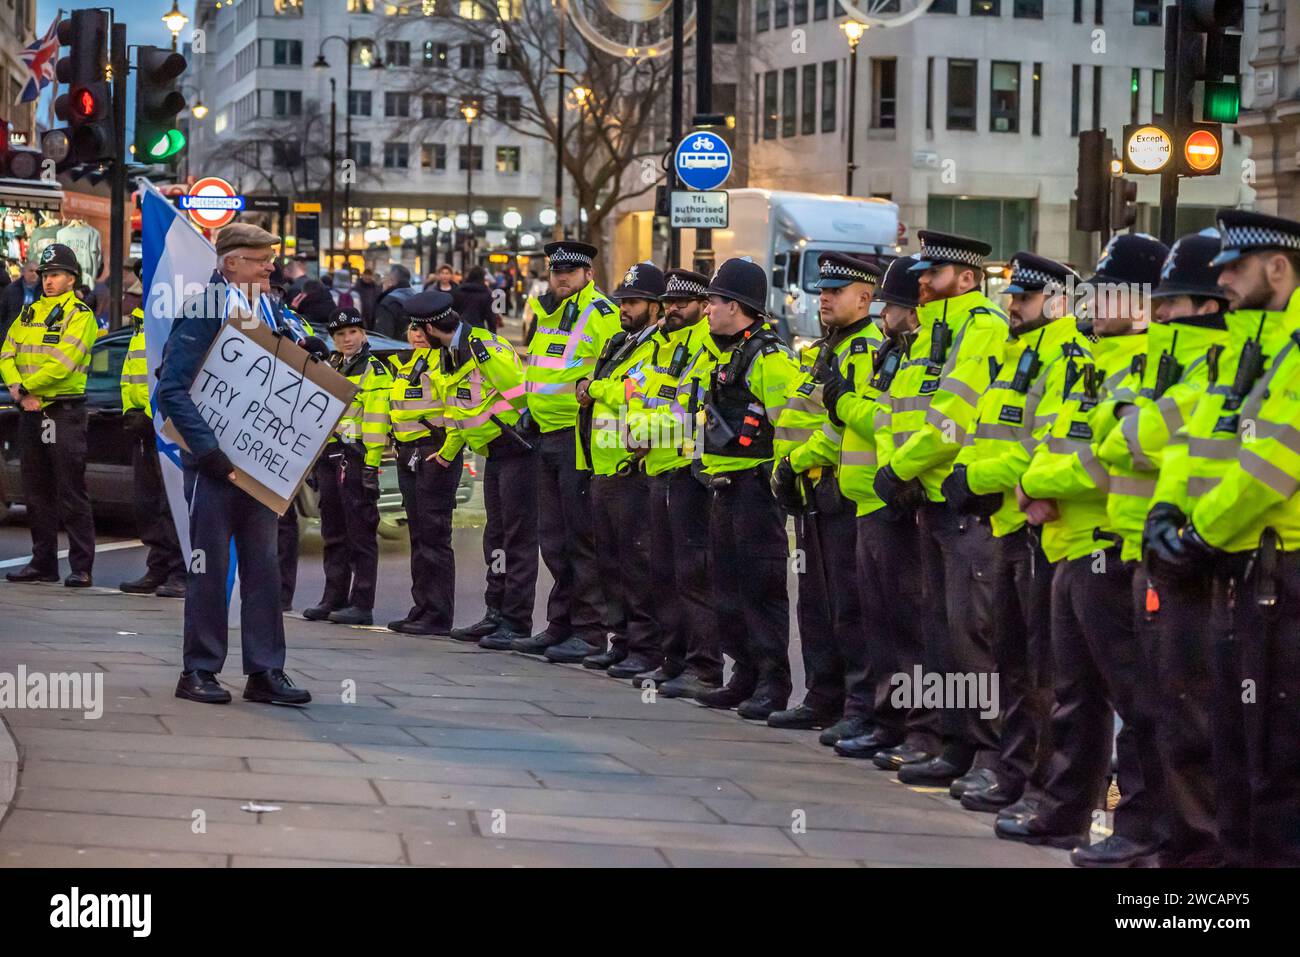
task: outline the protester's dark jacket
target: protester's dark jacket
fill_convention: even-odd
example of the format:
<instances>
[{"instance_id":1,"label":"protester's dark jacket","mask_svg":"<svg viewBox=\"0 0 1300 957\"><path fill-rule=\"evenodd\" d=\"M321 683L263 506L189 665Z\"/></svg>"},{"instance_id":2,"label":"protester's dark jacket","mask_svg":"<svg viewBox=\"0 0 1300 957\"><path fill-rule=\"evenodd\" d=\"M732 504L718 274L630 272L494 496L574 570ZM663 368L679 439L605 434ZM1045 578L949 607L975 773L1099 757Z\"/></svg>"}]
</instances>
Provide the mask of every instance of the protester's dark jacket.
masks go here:
<instances>
[{"instance_id":1,"label":"protester's dark jacket","mask_svg":"<svg viewBox=\"0 0 1300 957\"><path fill-rule=\"evenodd\" d=\"M379 295L379 286L374 282L358 278L354 285L353 292L356 299L356 305L361 314L367 329L373 329L376 302Z\"/></svg>"},{"instance_id":2,"label":"protester's dark jacket","mask_svg":"<svg viewBox=\"0 0 1300 957\"><path fill-rule=\"evenodd\" d=\"M225 281L215 270L204 292L186 300L171 329L162 357L156 394L158 405L164 419L169 418L189 449L180 453L183 467L194 467L195 460L218 449L217 438L195 406L189 393L205 355L217 336L222 324L222 308L227 294Z\"/></svg>"},{"instance_id":3,"label":"protester's dark jacket","mask_svg":"<svg viewBox=\"0 0 1300 957\"><path fill-rule=\"evenodd\" d=\"M374 332L404 342L406 330L409 324L409 318L404 308L405 302L415 295L415 291L408 283L388 290L381 295L376 302L373 328Z\"/></svg>"},{"instance_id":4,"label":"protester's dark jacket","mask_svg":"<svg viewBox=\"0 0 1300 957\"><path fill-rule=\"evenodd\" d=\"M453 307L463 320L471 326L495 332L496 317L492 309L492 291L480 283L463 283L452 291Z\"/></svg>"},{"instance_id":5,"label":"protester's dark jacket","mask_svg":"<svg viewBox=\"0 0 1300 957\"><path fill-rule=\"evenodd\" d=\"M21 278L9 284L0 295L0 338L6 333L8 328L21 312L24 306L25 290L25 284ZM39 284L37 285L36 299L40 297Z\"/></svg>"}]
</instances>

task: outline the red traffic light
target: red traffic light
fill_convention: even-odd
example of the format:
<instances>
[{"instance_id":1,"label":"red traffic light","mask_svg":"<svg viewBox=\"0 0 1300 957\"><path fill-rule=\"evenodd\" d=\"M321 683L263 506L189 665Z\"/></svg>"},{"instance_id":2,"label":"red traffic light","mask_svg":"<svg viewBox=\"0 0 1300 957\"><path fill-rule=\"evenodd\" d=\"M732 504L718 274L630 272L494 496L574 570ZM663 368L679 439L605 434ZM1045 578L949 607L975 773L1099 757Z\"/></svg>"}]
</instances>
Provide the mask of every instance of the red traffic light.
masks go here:
<instances>
[{"instance_id":1,"label":"red traffic light","mask_svg":"<svg viewBox=\"0 0 1300 957\"><path fill-rule=\"evenodd\" d=\"M77 116L86 119L94 117L96 109L96 101L93 92L85 87L72 93L72 109Z\"/></svg>"}]
</instances>

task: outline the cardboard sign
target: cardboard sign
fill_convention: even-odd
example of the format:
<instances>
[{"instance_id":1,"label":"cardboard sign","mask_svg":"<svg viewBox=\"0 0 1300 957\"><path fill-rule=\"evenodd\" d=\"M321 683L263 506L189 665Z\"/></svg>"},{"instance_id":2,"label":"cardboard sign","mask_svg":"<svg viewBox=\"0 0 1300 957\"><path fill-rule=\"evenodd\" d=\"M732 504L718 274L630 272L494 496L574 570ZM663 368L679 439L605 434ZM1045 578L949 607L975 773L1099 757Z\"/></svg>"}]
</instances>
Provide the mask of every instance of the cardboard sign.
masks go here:
<instances>
[{"instance_id":1,"label":"cardboard sign","mask_svg":"<svg viewBox=\"0 0 1300 957\"><path fill-rule=\"evenodd\" d=\"M219 446L235 466L235 485L281 516L287 511L302 483L358 389L328 365L313 358L289 339L275 335L264 322L232 314L221 328L196 375L189 396L218 439ZM163 435L189 451L169 418L163 425Z\"/></svg>"}]
</instances>

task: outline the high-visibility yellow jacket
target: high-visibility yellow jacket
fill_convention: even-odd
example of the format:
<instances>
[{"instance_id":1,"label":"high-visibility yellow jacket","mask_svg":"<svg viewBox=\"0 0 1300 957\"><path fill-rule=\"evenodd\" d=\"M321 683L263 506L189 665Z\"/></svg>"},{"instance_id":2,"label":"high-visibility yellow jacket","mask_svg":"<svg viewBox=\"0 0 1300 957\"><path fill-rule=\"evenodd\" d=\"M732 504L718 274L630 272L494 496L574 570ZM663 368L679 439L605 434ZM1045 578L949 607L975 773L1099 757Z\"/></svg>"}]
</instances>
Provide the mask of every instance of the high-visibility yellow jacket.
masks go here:
<instances>
[{"instance_id":1,"label":"high-visibility yellow jacket","mask_svg":"<svg viewBox=\"0 0 1300 957\"><path fill-rule=\"evenodd\" d=\"M999 538L1023 528L1027 518L1020 510L1013 490L1028 467L1037 444L1046 436L1063 399L1061 394L1067 345L1073 354L1086 354L1086 339L1077 331L1077 319L1069 314L1041 328L1008 340L1000 372L980 398L972 440L960 450L954 464L966 464L968 485L975 494L1003 493L1003 504L990 520L993 534ZM1016 389L1018 368L1028 349L1037 353L1038 371L1026 368L1027 381L1021 382L1025 390Z\"/></svg>"},{"instance_id":2,"label":"high-visibility yellow jacket","mask_svg":"<svg viewBox=\"0 0 1300 957\"><path fill-rule=\"evenodd\" d=\"M1239 445L1234 459L1228 460L1217 484L1198 499L1189 517L1207 543L1233 553L1256 549L1263 531L1269 527L1278 535L1282 549L1290 551L1300 548L1300 407L1300 289L1293 294L1285 313L1263 313L1264 323L1258 339L1266 358L1265 370L1235 411L1228 411L1226 400L1223 427L1229 427L1235 417ZM1193 453L1189 435L1189 454Z\"/></svg>"},{"instance_id":3,"label":"high-visibility yellow jacket","mask_svg":"<svg viewBox=\"0 0 1300 957\"><path fill-rule=\"evenodd\" d=\"M1149 330L1145 369L1139 394L1131 404L1121 403L1114 412L1122 416L1097 447L1097 455L1109 474L1108 516L1111 526L1124 538L1123 557L1126 561L1140 559L1143 527L1155 492L1160 465L1171 437L1182 425L1209 383L1209 350L1216 347L1221 351L1228 337L1228 330L1184 323L1155 324ZM1156 391L1160 364L1165 354L1182 369L1178 380L1161 384L1166 388L1157 398Z\"/></svg>"},{"instance_id":4,"label":"high-visibility yellow jacket","mask_svg":"<svg viewBox=\"0 0 1300 957\"><path fill-rule=\"evenodd\" d=\"M887 461L901 480L920 479L930 501L944 501L940 489L958 453L974 430L977 405L1003 356L1009 327L1004 313L981 293L975 290L959 296L927 303L917 309L920 326L908 357L893 382L886 402L890 412L888 431L894 445ZM951 333L951 344L943 356L931 355L936 330L946 324Z\"/></svg>"},{"instance_id":5,"label":"high-visibility yellow jacket","mask_svg":"<svg viewBox=\"0 0 1300 957\"><path fill-rule=\"evenodd\" d=\"M443 392L438 350L422 348L398 354L390 358L392 378L389 394L388 413L392 438L399 442L413 442L433 436L433 430L444 428Z\"/></svg>"},{"instance_id":6,"label":"high-visibility yellow jacket","mask_svg":"<svg viewBox=\"0 0 1300 957\"><path fill-rule=\"evenodd\" d=\"M10 326L0 350L0 376L6 386L17 384L46 404L46 400L84 395L91 350L98 335L98 326L93 312L75 296L75 292L70 291L58 297L42 297L23 310Z\"/></svg>"},{"instance_id":7,"label":"high-visibility yellow jacket","mask_svg":"<svg viewBox=\"0 0 1300 957\"><path fill-rule=\"evenodd\" d=\"M331 442L340 441L349 445L361 444L364 448L365 465L380 466L392 427L390 419L390 394L393 386L391 370L379 358L374 356L367 345L355 356L346 361L340 352L332 354L330 364L358 388L356 395L335 428Z\"/></svg>"},{"instance_id":8,"label":"high-visibility yellow jacket","mask_svg":"<svg viewBox=\"0 0 1300 957\"><path fill-rule=\"evenodd\" d=\"M687 438L694 432L695 413L678 402L684 374L694 367L692 359L697 357L708 334L707 320L701 319L695 324L667 333L660 327L650 339L655 351L646 366L646 377L642 389L633 392L629 400L627 416L629 434L634 447L648 449L644 461L647 475L653 476L688 466L691 460L686 453ZM697 383L693 386L688 383L686 396L694 395L697 408L702 401L703 387Z\"/></svg>"},{"instance_id":9,"label":"high-visibility yellow jacket","mask_svg":"<svg viewBox=\"0 0 1300 957\"><path fill-rule=\"evenodd\" d=\"M533 420L543 433L576 426L578 409L574 388L577 380L589 378L606 341L620 330L618 308L589 282L581 291L547 308L537 297L530 298L528 303L537 324L524 361L527 404Z\"/></svg>"},{"instance_id":10,"label":"high-visibility yellow jacket","mask_svg":"<svg viewBox=\"0 0 1300 957\"><path fill-rule=\"evenodd\" d=\"M710 385L720 357L717 344L708 330L706 321L704 330L699 340L701 346L688 363L679 380L675 402L683 411L684 430L682 448L682 457L689 462L699 461L702 469L705 449L703 430L707 416L705 410Z\"/></svg>"},{"instance_id":11,"label":"high-visibility yellow jacket","mask_svg":"<svg viewBox=\"0 0 1300 957\"><path fill-rule=\"evenodd\" d=\"M589 467L595 475L616 475L632 461L634 454L629 448L628 409L634 395L644 400L647 375L655 352L653 338L658 328L654 326L649 326L632 335L621 332L607 340L587 385L588 393L595 403L580 414L577 440L580 467ZM590 461L586 462L588 447L590 451Z\"/></svg>"},{"instance_id":12,"label":"high-visibility yellow jacket","mask_svg":"<svg viewBox=\"0 0 1300 957\"><path fill-rule=\"evenodd\" d=\"M897 369L876 369L879 354L887 350L898 350L900 364L909 347L910 335L896 340L882 340L873 343L870 353L850 354L843 364L845 376L852 367L854 391L841 396L836 407L836 416L842 423L837 476L841 493L856 504L855 514L860 517L884 508L884 504L874 492L874 478L879 465L877 449L878 431L887 428L889 412L879 399L889 388Z\"/></svg>"},{"instance_id":13,"label":"high-visibility yellow jacket","mask_svg":"<svg viewBox=\"0 0 1300 957\"><path fill-rule=\"evenodd\" d=\"M516 425L526 404L523 365L509 341L486 330L462 324L460 338L454 348L443 349L442 404L447 436L439 454L448 461L468 445L475 453L487 455L489 444L503 433L499 422L511 427Z\"/></svg>"},{"instance_id":14,"label":"high-visibility yellow jacket","mask_svg":"<svg viewBox=\"0 0 1300 957\"><path fill-rule=\"evenodd\" d=\"M1114 545L1106 511L1109 475L1095 456L1094 443L1104 438L1115 419L1113 408L1118 398L1135 394L1140 381L1142 362L1146 347L1146 334L1102 338L1091 346L1092 361L1083 363L1081 375L1070 384L1046 438L1036 446L1034 455L1019 484L1030 498L1055 500L1060 518L1043 526L1041 543L1048 561L1073 560Z\"/></svg>"},{"instance_id":15,"label":"high-visibility yellow jacket","mask_svg":"<svg viewBox=\"0 0 1300 957\"><path fill-rule=\"evenodd\" d=\"M149 397L149 382L145 338L143 325L144 315L143 310L138 307L132 311L133 331L121 372L120 389L123 412L140 410L152 415Z\"/></svg>"}]
</instances>

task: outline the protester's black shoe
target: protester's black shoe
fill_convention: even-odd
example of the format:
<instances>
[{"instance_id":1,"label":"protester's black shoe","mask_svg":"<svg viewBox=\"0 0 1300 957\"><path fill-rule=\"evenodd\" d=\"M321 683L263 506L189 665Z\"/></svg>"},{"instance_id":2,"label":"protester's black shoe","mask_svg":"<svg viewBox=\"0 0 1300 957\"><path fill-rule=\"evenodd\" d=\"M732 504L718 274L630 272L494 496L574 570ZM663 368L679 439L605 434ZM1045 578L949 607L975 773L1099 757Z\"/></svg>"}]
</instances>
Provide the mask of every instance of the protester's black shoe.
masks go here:
<instances>
[{"instance_id":1,"label":"protester's black shoe","mask_svg":"<svg viewBox=\"0 0 1300 957\"><path fill-rule=\"evenodd\" d=\"M899 781L905 784L929 786L947 786L969 770L969 764L963 765L955 764L941 755L934 757L927 761L907 763L900 767L897 773Z\"/></svg>"},{"instance_id":2,"label":"protester's black shoe","mask_svg":"<svg viewBox=\"0 0 1300 957\"><path fill-rule=\"evenodd\" d=\"M802 703L796 707L772 712L767 718L767 723L770 727L787 729L802 730L820 729L835 723L837 719L836 715L825 714Z\"/></svg>"},{"instance_id":3,"label":"protester's black shoe","mask_svg":"<svg viewBox=\"0 0 1300 957\"><path fill-rule=\"evenodd\" d=\"M119 590L128 594L153 594L164 583L164 579L147 574L138 579L124 582L119 585Z\"/></svg>"},{"instance_id":4,"label":"protester's black shoe","mask_svg":"<svg viewBox=\"0 0 1300 957\"><path fill-rule=\"evenodd\" d=\"M752 696L755 691L751 688L729 685L719 689L696 696L695 700L705 707L720 709L730 709L735 708Z\"/></svg>"},{"instance_id":5,"label":"protester's black shoe","mask_svg":"<svg viewBox=\"0 0 1300 957\"><path fill-rule=\"evenodd\" d=\"M542 655L549 647L559 644L566 639L557 638L545 630L530 637L525 637L512 641L511 650L525 654Z\"/></svg>"},{"instance_id":6,"label":"protester's black shoe","mask_svg":"<svg viewBox=\"0 0 1300 957\"><path fill-rule=\"evenodd\" d=\"M311 694L307 690L296 688L282 669L272 669L248 675L243 694L244 699L255 702L292 705L303 705L311 702Z\"/></svg>"},{"instance_id":7,"label":"protester's black shoe","mask_svg":"<svg viewBox=\"0 0 1300 957\"><path fill-rule=\"evenodd\" d=\"M631 679L640 674L650 672L654 667L653 660L643 655L635 654L629 654L622 660L606 668L606 674L610 677L618 679Z\"/></svg>"},{"instance_id":8,"label":"protester's black shoe","mask_svg":"<svg viewBox=\"0 0 1300 957\"><path fill-rule=\"evenodd\" d=\"M1117 834L1113 834L1103 840L1088 846L1078 846L1071 852L1071 861L1076 867L1121 868L1155 866L1157 849L1151 845L1139 842Z\"/></svg>"},{"instance_id":9,"label":"protester's black shoe","mask_svg":"<svg viewBox=\"0 0 1300 957\"><path fill-rule=\"evenodd\" d=\"M593 653L582 659L583 667L592 670L604 671L610 667L619 663L627 657L625 648L612 646L603 652L593 649Z\"/></svg>"},{"instance_id":10,"label":"protester's black shoe","mask_svg":"<svg viewBox=\"0 0 1300 957\"><path fill-rule=\"evenodd\" d=\"M662 683L658 687L658 694L667 698L685 698L698 700L704 695L712 694L720 690L719 684L706 681L689 671Z\"/></svg>"},{"instance_id":11,"label":"protester's black shoe","mask_svg":"<svg viewBox=\"0 0 1300 957\"><path fill-rule=\"evenodd\" d=\"M452 629L448 636L454 640L468 642L476 642L480 639L493 634L501 628L501 614L498 609L488 608L484 618L477 622L468 626Z\"/></svg>"},{"instance_id":12,"label":"protester's black shoe","mask_svg":"<svg viewBox=\"0 0 1300 957\"><path fill-rule=\"evenodd\" d=\"M649 685L657 688L661 685L677 676L665 669L662 664L651 669L644 670L634 675L631 679L633 687L641 689Z\"/></svg>"},{"instance_id":13,"label":"protester's black shoe","mask_svg":"<svg viewBox=\"0 0 1300 957\"><path fill-rule=\"evenodd\" d=\"M17 572L8 572L5 576L8 581L13 583L56 582L60 580L57 572L50 573L42 572L30 564Z\"/></svg>"},{"instance_id":14,"label":"protester's black shoe","mask_svg":"<svg viewBox=\"0 0 1300 957\"><path fill-rule=\"evenodd\" d=\"M903 744L878 752L872 759L874 764L880 769L890 771L896 771L906 764L925 762L930 760L935 756L928 751Z\"/></svg>"},{"instance_id":15,"label":"protester's black shoe","mask_svg":"<svg viewBox=\"0 0 1300 957\"><path fill-rule=\"evenodd\" d=\"M554 663L580 663L586 658L601 651L600 646L591 643L576 635L572 635L564 641L546 648L542 655L545 659Z\"/></svg>"},{"instance_id":16,"label":"protester's black shoe","mask_svg":"<svg viewBox=\"0 0 1300 957\"><path fill-rule=\"evenodd\" d=\"M1034 845L1042 845L1071 850L1087 842L1088 834L1084 831L1076 833L1051 833L1044 829L1036 816L1011 818L998 818L995 823L995 835L999 838Z\"/></svg>"},{"instance_id":17,"label":"protester's black shoe","mask_svg":"<svg viewBox=\"0 0 1300 957\"><path fill-rule=\"evenodd\" d=\"M388 623L387 628L392 632L418 636L431 636L448 637L446 630L441 630L426 622L418 619L402 619Z\"/></svg>"},{"instance_id":18,"label":"protester's black shoe","mask_svg":"<svg viewBox=\"0 0 1300 957\"><path fill-rule=\"evenodd\" d=\"M185 578L167 580L161 585L156 588L154 592L155 596L165 598L177 598L182 599L186 597L187 588Z\"/></svg>"},{"instance_id":19,"label":"protester's black shoe","mask_svg":"<svg viewBox=\"0 0 1300 957\"><path fill-rule=\"evenodd\" d=\"M195 670L181 673L175 692L175 697L208 704L225 704L230 702L232 697L229 691L221 686L212 672Z\"/></svg>"},{"instance_id":20,"label":"protester's black shoe","mask_svg":"<svg viewBox=\"0 0 1300 957\"><path fill-rule=\"evenodd\" d=\"M371 611L354 606L351 606L331 612L328 618L329 622L347 625L373 625L373 615Z\"/></svg>"},{"instance_id":21,"label":"protester's black shoe","mask_svg":"<svg viewBox=\"0 0 1300 957\"><path fill-rule=\"evenodd\" d=\"M1001 809L997 813L998 820L1034 817L1038 812L1041 801L1040 797L1025 795L1018 800Z\"/></svg>"},{"instance_id":22,"label":"protester's black shoe","mask_svg":"<svg viewBox=\"0 0 1300 957\"><path fill-rule=\"evenodd\" d=\"M327 620L336 609L333 605L323 603L316 606L305 608L302 613L304 618L311 621L316 621Z\"/></svg>"},{"instance_id":23,"label":"protester's black shoe","mask_svg":"<svg viewBox=\"0 0 1300 957\"><path fill-rule=\"evenodd\" d=\"M999 812L999 816L1019 800L1023 789L1008 790L995 781L990 787L965 791L961 796L960 803L964 809L980 812Z\"/></svg>"},{"instance_id":24,"label":"protester's black shoe","mask_svg":"<svg viewBox=\"0 0 1300 957\"><path fill-rule=\"evenodd\" d=\"M968 792L985 790L997 783L996 773L990 768L981 768L972 770L953 781L949 787L949 797L959 800Z\"/></svg>"},{"instance_id":25,"label":"protester's black shoe","mask_svg":"<svg viewBox=\"0 0 1300 957\"><path fill-rule=\"evenodd\" d=\"M883 752L887 752L898 748L899 742L891 737L873 731L860 736L851 738L843 738L835 743L834 750L837 755L844 757L859 759L872 759Z\"/></svg>"},{"instance_id":26,"label":"protester's black shoe","mask_svg":"<svg viewBox=\"0 0 1300 957\"><path fill-rule=\"evenodd\" d=\"M737 714L743 719L765 721L773 714L781 711L789 701L785 697L775 697L765 691L759 691L737 706Z\"/></svg>"},{"instance_id":27,"label":"protester's black shoe","mask_svg":"<svg viewBox=\"0 0 1300 957\"><path fill-rule=\"evenodd\" d=\"M489 650L511 651L517 642L526 640L530 637L525 634L511 631L503 627L495 632L478 640L478 647Z\"/></svg>"},{"instance_id":28,"label":"protester's black shoe","mask_svg":"<svg viewBox=\"0 0 1300 957\"><path fill-rule=\"evenodd\" d=\"M87 588L93 585L92 575L88 572L73 572L64 579L63 583L65 587L74 588Z\"/></svg>"},{"instance_id":29,"label":"protester's black shoe","mask_svg":"<svg viewBox=\"0 0 1300 957\"><path fill-rule=\"evenodd\" d=\"M846 716L823 730L818 738L819 743L830 748L842 740L864 736L870 733L873 726L868 718L856 716Z\"/></svg>"}]
</instances>

